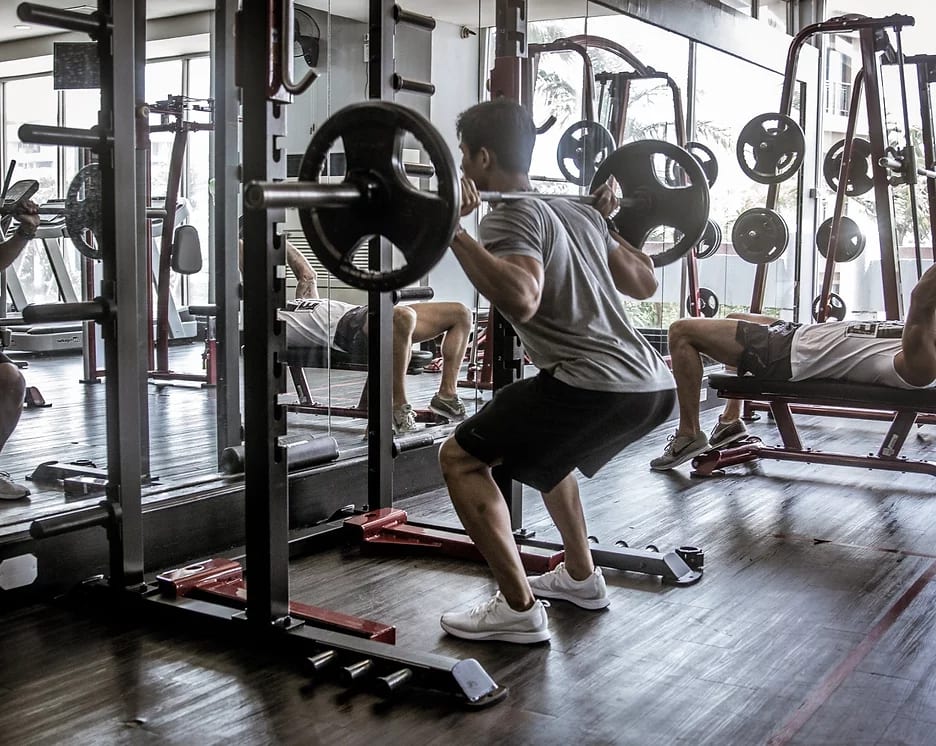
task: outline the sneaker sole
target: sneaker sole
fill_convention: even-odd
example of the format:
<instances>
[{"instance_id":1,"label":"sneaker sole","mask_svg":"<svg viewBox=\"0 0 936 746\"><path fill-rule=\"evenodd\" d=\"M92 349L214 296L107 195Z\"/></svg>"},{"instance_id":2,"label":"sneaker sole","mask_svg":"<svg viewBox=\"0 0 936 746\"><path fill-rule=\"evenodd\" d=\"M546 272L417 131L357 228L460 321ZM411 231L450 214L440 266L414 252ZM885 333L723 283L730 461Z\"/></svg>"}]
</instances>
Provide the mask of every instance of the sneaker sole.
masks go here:
<instances>
[{"instance_id":1,"label":"sneaker sole","mask_svg":"<svg viewBox=\"0 0 936 746\"><path fill-rule=\"evenodd\" d=\"M566 601L587 610L597 610L605 608L609 606L611 601L607 596L597 599L585 599L564 594L558 592L540 591L533 587L533 592L536 597L549 599Z\"/></svg>"},{"instance_id":2,"label":"sneaker sole","mask_svg":"<svg viewBox=\"0 0 936 746\"><path fill-rule=\"evenodd\" d=\"M707 444L705 446L682 455L676 459L664 465L660 464L655 465L651 462L650 469L657 471L664 471L669 470L684 463L701 454L711 449L711 445Z\"/></svg>"},{"instance_id":3,"label":"sneaker sole","mask_svg":"<svg viewBox=\"0 0 936 746\"><path fill-rule=\"evenodd\" d=\"M497 641L521 644L532 644L544 642L550 639L549 629L535 632L499 632L495 631L483 632L471 632L451 627L440 621L441 628L447 633L458 638L477 641Z\"/></svg>"}]
</instances>

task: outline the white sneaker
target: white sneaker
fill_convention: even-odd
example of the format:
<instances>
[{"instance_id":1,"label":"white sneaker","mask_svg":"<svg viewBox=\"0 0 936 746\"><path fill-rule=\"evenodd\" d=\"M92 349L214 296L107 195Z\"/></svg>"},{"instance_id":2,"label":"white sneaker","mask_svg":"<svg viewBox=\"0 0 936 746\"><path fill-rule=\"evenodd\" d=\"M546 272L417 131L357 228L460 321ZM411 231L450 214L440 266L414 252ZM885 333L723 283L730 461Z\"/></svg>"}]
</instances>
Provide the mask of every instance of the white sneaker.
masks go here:
<instances>
[{"instance_id":1,"label":"white sneaker","mask_svg":"<svg viewBox=\"0 0 936 746\"><path fill-rule=\"evenodd\" d=\"M526 644L544 642L550 638L544 602L538 600L526 611L515 611L508 604L499 590L491 599L464 612L449 612L442 615L440 622L443 630L456 637L472 640L487 640Z\"/></svg>"},{"instance_id":2,"label":"white sneaker","mask_svg":"<svg viewBox=\"0 0 936 746\"><path fill-rule=\"evenodd\" d=\"M26 486L16 483L11 479L11 475L7 472L0 472L0 500L17 500L25 498L30 494L30 490Z\"/></svg>"},{"instance_id":3,"label":"white sneaker","mask_svg":"<svg viewBox=\"0 0 936 746\"><path fill-rule=\"evenodd\" d=\"M392 417L393 434L400 435L410 433L416 431L416 424L415 413L412 406L408 403L398 408L393 410Z\"/></svg>"},{"instance_id":4,"label":"white sneaker","mask_svg":"<svg viewBox=\"0 0 936 746\"><path fill-rule=\"evenodd\" d=\"M591 576L581 581L577 581L570 576L563 561L555 569L542 575L527 578L536 597L564 600L586 609L599 609L607 607L610 603L607 593L606 584L600 568L596 567Z\"/></svg>"}]
</instances>

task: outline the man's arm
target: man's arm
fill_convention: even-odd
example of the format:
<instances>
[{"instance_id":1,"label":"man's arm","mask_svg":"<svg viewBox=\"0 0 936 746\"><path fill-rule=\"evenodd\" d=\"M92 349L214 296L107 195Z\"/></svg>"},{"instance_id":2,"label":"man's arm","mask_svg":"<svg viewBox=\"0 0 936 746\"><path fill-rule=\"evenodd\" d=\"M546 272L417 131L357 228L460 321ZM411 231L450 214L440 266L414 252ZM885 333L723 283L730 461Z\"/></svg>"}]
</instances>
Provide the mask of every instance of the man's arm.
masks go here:
<instances>
[{"instance_id":1,"label":"man's arm","mask_svg":"<svg viewBox=\"0 0 936 746\"><path fill-rule=\"evenodd\" d=\"M33 201L27 201L16 215L19 225L11 237L0 245L0 272L12 265L22 251L35 236L39 223L38 207Z\"/></svg>"},{"instance_id":2,"label":"man's arm","mask_svg":"<svg viewBox=\"0 0 936 746\"><path fill-rule=\"evenodd\" d=\"M532 257L519 255L497 257L489 252L463 229L459 228L452 242L453 252L473 285L496 307L510 317L520 322L528 321L538 310L542 294L543 270L542 264Z\"/></svg>"},{"instance_id":3,"label":"man's arm","mask_svg":"<svg viewBox=\"0 0 936 746\"><path fill-rule=\"evenodd\" d=\"M654 270L654 266L650 257L629 244L626 240L615 232L609 230L611 237L617 242L618 247L609 251L609 265L616 288L622 293L638 300L642 300L650 297L657 291L658 283Z\"/></svg>"},{"instance_id":4,"label":"man's arm","mask_svg":"<svg viewBox=\"0 0 936 746\"><path fill-rule=\"evenodd\" d=\"M288 265L297 279L296 298L320 298L317 286L317 276L315 271L301 252L287 240L286 245L286 260Z\"/></svg>"}]
</instances>

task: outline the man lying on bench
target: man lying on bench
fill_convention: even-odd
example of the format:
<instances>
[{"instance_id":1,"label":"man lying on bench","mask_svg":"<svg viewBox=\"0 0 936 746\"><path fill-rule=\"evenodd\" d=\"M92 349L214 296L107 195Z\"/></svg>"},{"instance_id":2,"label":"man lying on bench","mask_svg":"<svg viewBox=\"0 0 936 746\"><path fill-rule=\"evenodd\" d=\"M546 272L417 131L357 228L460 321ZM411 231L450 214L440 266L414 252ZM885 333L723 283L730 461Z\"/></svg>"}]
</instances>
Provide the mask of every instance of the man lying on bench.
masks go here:
<instances>
[{"instance_id":1,"label":"man lying on bench","mask_svg":"<svg viewBox=\"0 0 936 746\"><path fill-rule=\"evenodd\" d=\"M933 387L936 383L936 264L926 271L913 290L905 322L870 322L837 321L808 325L801 325L752 314L733 314L727 319L680 319L669 328L669 348L679 403L679 424L661 456L650 462L653 470L666 470L688 461L704 451L726 445L746 437L747 431L740 419L742 403L740 399L729 399L710 436L700 430L699 406L703 367L701 356L705 355L738 371L738 375L749 375L769 380L802 381L812 379L827 379L908 389Z\"/></svg>"},{"instance_id":2,"label":"man lying on bench","mask_svg":"<svg viewBox=\"0 0 936 746\"><path fill-rule=\"evenodd\" d=\"M405 380L413 344L431 340L443 334L441 346L442 371L439 389L428 405L433 412L451 420L462 420L466 414L465 406L456 393L458 374L465 354L471 330L471 311L460 302L432 302L393 306L393 357L392 414L394 434L403 434L416 430L415 413L407 398ZM367 305L359 306L321 297L318 289L316 272L297 248L287 241L287 263L297 279L296 300L288 303L286 309L279 312L279 317L286 326L287 348L326 347L347 353L354 359L367 361ZM239 253L242 259L243 245L241 240Z\"/></svg>"}]
</instances>

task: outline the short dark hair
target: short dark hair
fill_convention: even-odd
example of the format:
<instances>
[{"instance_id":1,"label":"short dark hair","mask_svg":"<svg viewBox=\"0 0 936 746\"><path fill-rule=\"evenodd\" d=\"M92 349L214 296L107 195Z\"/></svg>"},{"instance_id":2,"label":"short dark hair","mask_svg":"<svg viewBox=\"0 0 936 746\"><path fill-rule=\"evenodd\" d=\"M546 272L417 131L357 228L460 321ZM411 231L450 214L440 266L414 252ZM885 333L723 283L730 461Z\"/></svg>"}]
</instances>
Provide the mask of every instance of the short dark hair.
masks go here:
<instances>
[{"instance_id":1,"label":"short dark hair","mask_svg":"<svg viewBox=\"0 0 936 746\"><path fill-rule=\"evenodd\" d=\"M471 155L475 155L484 146L496 156L498 165L505 171L525 174L529 171L536 134L536 129L529 112L513 100L501 97L493 100L480 103L462 112L456 120L456 133Z\"/></svg>"}]
</instances>

